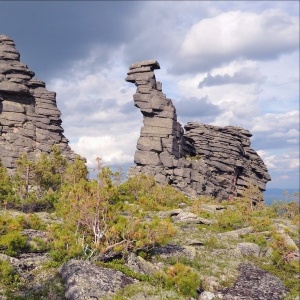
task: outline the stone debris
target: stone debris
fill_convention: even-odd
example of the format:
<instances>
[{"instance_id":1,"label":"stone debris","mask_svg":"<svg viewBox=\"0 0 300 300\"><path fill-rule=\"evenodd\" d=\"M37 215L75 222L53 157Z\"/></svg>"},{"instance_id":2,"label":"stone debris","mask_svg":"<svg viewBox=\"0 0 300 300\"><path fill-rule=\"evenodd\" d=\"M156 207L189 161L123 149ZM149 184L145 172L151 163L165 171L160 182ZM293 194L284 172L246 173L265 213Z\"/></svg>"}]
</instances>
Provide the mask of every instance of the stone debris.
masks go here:
<instances>
[{"instance_id":1,"label":"stone debris","mask_svg":"<svg viewBox=\"0 0 300 300\"><path fill-rule=\"evenodd\" d=\"M176 110L172 102L162 91L162 84L156 80L154 70L161 67L155 59L132 64L125 80L134 84L138 87L133 97L135 106L139 108L143 116L143 123L134 158L135 166L129 170L128 175L132 176L144 173L153 176L158 183L165 184L170 184L182 191L191 198L195 198L201 195L208 195L223 199L228 199L240 195L248 186L250 182L261 190L265 191L266 183L271 180L266 167L259 155L250 147L250 132L242 128L230 126L220 127L190 122L183 128L177 120Z\"/></svg>"},{"instance_id":2,"label":"stone debris","mask_svg":"<svg viewBox=\"0 0 300 300\"><path fill-rule=\"evenodd\" d=\"M57 145L62 150L62 154L69 160L73 160L76 156L69 146L68 141L63 134L63 129L61 126L61 113L57 107L56 102L56 93L46 90L45 83L39 80L34 77L35 73L29 69L26 65L20 62L20 53L16 50L14 41L10 38L4 35L0 35L0 158L3 165L8 169L10 173L13 173L16 167L16 161L22 153L27 153L29 159L34 160L41 153L50 153L53 145Z\"/></svg>"}]
</instances>

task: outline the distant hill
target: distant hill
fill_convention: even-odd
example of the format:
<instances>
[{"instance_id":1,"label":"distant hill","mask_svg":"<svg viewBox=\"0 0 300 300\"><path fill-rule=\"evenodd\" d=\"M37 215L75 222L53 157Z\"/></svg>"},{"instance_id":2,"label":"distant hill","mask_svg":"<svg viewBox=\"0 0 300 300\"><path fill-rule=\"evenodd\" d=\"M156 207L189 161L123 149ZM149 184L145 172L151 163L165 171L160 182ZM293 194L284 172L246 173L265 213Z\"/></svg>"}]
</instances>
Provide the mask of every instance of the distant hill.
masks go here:
<instances>
[{"instance_id":1,"label":"distant hill","mask_svg":"<svg viewBox=\"0 0 300 300\"><path fill-rule=\"evenodd\" d=\"M286 200L284 193L286 191L290 194L288 195L292 195L296 192L300 193L299 192L299 189L291 189L273 188L269 188L271 189L267 189L264 193L264 199L266 203L266 204L270 205L274 201ZM299 197L298 195L298 199L296 199L299 203ZM291 202L291 199L287 199L290 200Z\"/></svg>"}]
</instances>

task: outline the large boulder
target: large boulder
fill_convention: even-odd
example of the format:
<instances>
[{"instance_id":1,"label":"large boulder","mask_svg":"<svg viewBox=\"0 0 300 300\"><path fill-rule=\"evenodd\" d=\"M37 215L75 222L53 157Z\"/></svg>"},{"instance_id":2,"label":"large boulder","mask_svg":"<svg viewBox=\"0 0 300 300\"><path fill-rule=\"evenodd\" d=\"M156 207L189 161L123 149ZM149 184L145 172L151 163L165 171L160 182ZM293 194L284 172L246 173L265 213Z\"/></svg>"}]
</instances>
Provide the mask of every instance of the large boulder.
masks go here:
<instances>
[{"instance_id":1,"label":"large boulder","mask_svg":"<svg viewBox=\"0 0 300 300\"><path fill-rule=\"evenodd\" d=\"M129 284L134 283L134 280L118 271L97 266L87 261L73 259L69 261L62 266L60 270L61 277L65 283L65 296L67 300L77 300L98 299L102 299L109 295L114 293Z\"/></svg>"},{"instance_id":2,"label":"large boulder","mask_svg":"<svg viewBox=\"0 0 300 300\"><path fill-rule=\"evenodd\" d=\"M221 299L226 300L231 300L236 299L243 300L282 300L286 292L286 289L283 283L278 277L274 276L263 270L248 263L244 263L246 264L241 264L239 268L240 274L238 278L233 287L228 288L223 290L220 294L222 295Z\"/></svg>"}]
</instances>

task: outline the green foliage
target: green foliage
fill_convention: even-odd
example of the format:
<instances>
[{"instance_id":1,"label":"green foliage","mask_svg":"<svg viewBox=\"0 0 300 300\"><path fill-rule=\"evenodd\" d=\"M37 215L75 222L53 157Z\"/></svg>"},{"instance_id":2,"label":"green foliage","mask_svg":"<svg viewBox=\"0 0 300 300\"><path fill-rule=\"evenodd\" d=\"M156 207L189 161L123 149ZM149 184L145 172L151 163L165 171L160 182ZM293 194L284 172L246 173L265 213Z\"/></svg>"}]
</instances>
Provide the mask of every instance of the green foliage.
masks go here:
<instances>
[{"instance_id":1,"label":"green foliage","mask_svg":"<svg viewBox=\"0 0 300 300\"><path fill-rule=\"evenodd\" d=\"M82 245L80 244L80 240L73 231L73 228L68 226L68 224L64 225L56 224L49 227L50 241L50 256L53 260L54 264L50 266L57 266L71 258L78 257L82 255Z\"/></svg>"},{"instance_id":2,"label":"green foliage","mask_svg":"<svg viewBox=\"0 0 300 300\"><path fill-rule=\"evenodd\" d=\"M45 229L45 226L38 216L34 214L31 214L26 216L18 216L14 217L7 214L0 214L0 251L6 254L11 256L15 256L22 252L26 252L29 248L28 242L26 237L22 235L21 231L24 229Z\"/></svg>"},{"instance_id":3,"label":"green foliage","mask_svg":"<svg viewBox=\"0 0 300 300\"><path fill-rule=\"evenodd\" d=\"M56 191L59 189L62 183L62 174L67 166L66 159L61 156L61 151L58 147L54 145L51 152L48 157L45 153L42 153L38 159L35 164L35 183L39 188L39 192L43 194L44 193L50 191L48 190Z\"/></svg>"},{"instance_id":4,"label":"green foliage","mask_svg":"<svg viewBox=\"0 0 300 300\"><path fill-rule=\"evenodd\" d=\"M108 168L102 168L100 159L98 159L98 174L96 180L87 180L85 176L72 176L72 172L77 172L78 169L69 168L67 177L72 180L62 186L60 199L55 205L58 215L63 218L64 222L60 228L56 228L52 234L54 235L52 256L56 261L61 261L68 257L73 257L80 254L81 248L81 255L89 257L98 252L107 252L112 250L125 253L129 250L137 250L150 248L157 244L164 244L175 232L174 228L169 220L161 220L157 217L153 217L149 220L146 215L145 211L163 206L163 199L167 199L169 195L174 198L178 197L178 201L184 199L182 195L167 189L159 189L153 178L144 177L137 179L139 187L149 187L143 190L144 193L149 193L149 188L153 189L148 201L143 194L136 199L137 194L135 192L139 193L136 182L132 181L119 187L115 184L113 179L114 173ZM123 198L131 199L131 203L122 201ZM65 232L64 228L68 228L68 232Z\"/></svg>"},{"instance_id":5,"label":"green foliage","mask_svg":"<svg viewBox=\"0 0 300 300\"><path fill-rule=\"evenodd\" d=\"M186 297L197 297L197 290L200 286L201 282L200 278L198 274L194 269L187 265L177 261L170 261L171 266L167 267L153 275L149 275L139 274L134 272L124 264L124 259L119 260L114 260L108 263L96 263L99 265L104 267L108 267L122 272L128 276L132 278L136 279L142 282L147 282L156 287L160 286L160 287L165 289L170 290L174 289L180 294Z\"/></svg>"},{"instance_id":6,"label":"green foliage","mask_svg":"<svg viewBox=\"0 0 300 300\"><path fill-rule=\"evenodd\" d=\"M25 221L23 218L14 218L8 215L8 213L3 213L5 214L0 214L0 235L4 235L10 232L15 231L19 231L23 229L23 225Z\"/></svg>"},{"instance_id":7,"label":"green foliage","mask_svg":"<svg viewBox=\"0 0 300 300\"><path fill-rule=\"evenodd\" d=\"M130 178L124 183L120 186L119 191L119 201L126 201L140 205L140 207L146 211L155 211L166 210L177 207L181 203L190 203L190 200L182 193L176 190L172 187L168 185L160 185L156 183L153 177L144 174Z\"/></svg>"},{"instance_id":8,"label":"green foliage","mask_svg":"<svg viewBox=\"0 0 300 300\"><path fill-rule=\"evenodd\" d=\"M46 226L44 222L39 218L37 214L33 213L26 216L26 220L28 224L28 228L38 230L45 230L46 228Z\"/></svg>"},{"instance_id":9,"label":"green foliage","mask_svg":"<svg viewBox=\"0 0 300 300\"><path fill-rule=\"evenodd\" d=\"M27 239L28 238L24 237L21 233L16 231L11 231L13 232L9 232L4 235L0 236L0 249L4 249L3 250L4 253L11 256L15 256L28 248Z\"/></svg>"},{"instance_id":10,"label":"green foliage","mask_svg":"<svg viewBox=\"0 0 300 300\"><path fill-rule=\"evenodd\" d=\"M243 239L247 242L254 243L260 246L261 249L266 248L267 244L267 241L264 235L256 233L254 234L249 234L243 235Z\"/></svg>"},{"instance_id":11,"label":"green foliage","mask_svg":"<svg viewBox=\"0 0 300 300\"><path fill-rule=\"evenodd\" d=\"M220 240L213 236L211 237L209 237L204 243L204 245L208 248L213 249L211 250L223 248L225 247L220 243Z\"/></svg>"},{"instance_id":12,"label":"green foliage","mask_svg":"<svg viewBox=\"0 0 300 300\"><path fill-rule=\"evenodd\" d=\"M13 208L28 212L54 209L54 203L59 199L59 191L64 181L63 176L67 166L66 160L62 157L60 149L54 145L50 154L48 155L42 153L35 161L31 161L26 154L22 154L16 161L17 169L14 175L10 179L5 173L2 167L0 166L0 194L0 204L7 206L9 208ZM77 161L73 168L76 168L78 173L83 170L78 167ZM68 177L66 172L66 174L66 180ZM85 167L86 173L87 175L87 171Z\"/></svg>"},{"instance_id":13,"label":"green foliage","mask_svg":"<svg viewBox=\"0 0 300 300\"><path fill-rule=\"evenodd\" d=\"M2 205L6 206L8 202L12 201L14 198L15 197L13 189L13 185L11 180L9 176L6 168L1 164L1 159L0 162L0 205Z\"/></svg>"},{"instance_id":14,"label":"green foliage","mask_svg":"<svg viewBox=\"0 0 300 300\"><path fill-rule=\"evenodd\" d=\"M16 175L12 179L8 176L5 169L0 167L0 205L9 206L10 201L18 208L27 211L55 209L57 216L62 218L63 222L46 227L37 214L17 215L12 217L7 214L0 214L0 252L15 256L24 251L49 251L52 261L47 263L47 267L56 267L71 258L79 258L88 259L97 253L119 252L124 258L130 250L148 257L152 254L149 250L155 246L165 244L177 232L170 219L161 219L155 216L156 211L176 209L181 202L191 206L191 211L203 217L216 219L218 223L211 225L195 225L195 229L206 229L199 231L195 230L192 234L208 233L202 240L204 245L201 249L201 255L206 255L203 261L198 253L194 259L177 257L162 261L168 266L154 276L137 274L128 268L122 260L116 260L102 265L121 271L131 277L156 287L154 294L160 289L170 289L185 297L197 297L196 292L200 285L199 272L204 276L216 275L221 285L227 284L223 278L228 282L234 277L227 276L228 255L226 250L227 244L220 241L217 237L212 235L215 231L227 231L252 226L255 234L248 234L241 237L244 241L257 243L264 251L268 246L273 248L272 259L257 258L258 264L264 262L264 268L281 278L296 296L295 278L299 270L299 262L289 259L294 249L287 246L280 235L272 234L266 236L265 231L272 231L274 218L286 218L295 222L299 219L299 206L296 202L290 203L284 202L266 206L253 200L257 198L257 188L251 187L238 200L221 202L226 208L215 213L206 212L202 204L221 204L215 199L203 196L194 201L190 201L181 193L169 186L163 186L156 183L153 177L143 175L132 178L120 185L120 172L113 172L107 167L102 167L101 159L97 160L97 177L93 180L88 180L88 171L83 161L78 159L72 164L66 164L58 149L54 149L50 156L41 155L35 162L30 162L25 155L20 158ZM21 233L23 229L48 230L50 245L42 239L26 239ZM7 285L18 282L18 276L5 261L3 268L0 262L1 275L7 279ZM20 297L8 299L38 299L45 295L43 291ZM217 249L221 259L214 265L215 256L206 254Z\"/></svg>"},{"instance_id":15,"label":"green foliage","mask_svg":"<svg viewBox=\"0 0 300 300\"><path fill-rule=\"evenodd\" d=\"M0 260L0 273L1 283L5 285L7 287L13 287L17 285L20 281L20 277L8 261Z\"/></svg>"},{"instance_id":16,"label":"green foliage","mask_svg":"<svg viewBox=\"0 0 300 300\"><path fill-rule=\"evenodd\" d=\"M178 262L172 266L164 268L164 272L158 272L155 276L160 283L163 283L164 288L170 289L175 288L176 291L185 296L194 297L198 296L197 295L197 291L201 285L201 281L199 276L197 272L190 267Z\"/></svg>"},{"instance_id":17,"label":"green foliage","mask_svg":"<svg viewBox=\"0 0 300 300\"><path fill-rule=\"evenodd\" d=\"M271 206L271 208L273 211L274 215L275 215L282 218L286 218L292 221L293 224L298 225L299 225L300 221L300 210L299 193L295 193L291 195L290 196L286 191L284 197L286 198L285 201L281 200L282 201L274 201Z\"/></svg>"},{"instance_id":18,"label":"green foliage","mask_svg":"<svg viewBox=\"0 0 300 300\"><path fill-rule=\"evenodd\" d=\"M247 226L245 218L245 216L242 211L241 211L237 209L226 209L217 215L218 225L220 229L227 230L235 230Z\"/></svg>"},{"instance_id":19,"label":"green foliage","mask_svg":"<svg viewBox=\"0 0 300 300\"><path fill-rule=\"evenodd\" d=\"M88 179L88 171L86 166L83 160L78 158L76 158L74 162L74 163L67 165L67 166L63 175L63 183L67 185L71 185L75 186L75 184L79 183L81 179L82 180L87 181Z\"/></svg>"}]
</instances>

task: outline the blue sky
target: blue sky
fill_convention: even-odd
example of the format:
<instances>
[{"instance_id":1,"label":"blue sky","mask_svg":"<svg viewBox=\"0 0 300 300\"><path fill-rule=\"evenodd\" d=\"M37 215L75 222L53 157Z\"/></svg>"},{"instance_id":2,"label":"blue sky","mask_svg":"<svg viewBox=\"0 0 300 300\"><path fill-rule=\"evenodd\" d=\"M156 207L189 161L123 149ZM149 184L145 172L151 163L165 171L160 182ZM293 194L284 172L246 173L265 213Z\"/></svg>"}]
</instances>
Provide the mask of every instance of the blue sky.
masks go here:
<instances>
[{"instance_id":1,"label":"blue sky","mask_svg":"<svg viewBox=\"0 0 300 300\"><path fill-rule=\"evenodd\" d=\"M163 83L163 91L173 102L177 109L178 118L182 125L194 121L221 126L231 125L244 127L252 133L252 147L262 156L273 179L268 183L267 188L299 188L299 1L46 1L0 1L0 34L5 34L13 38L21 55L21 61L27 64L36 73L36 77L46 82L48 89L57 92L57 104L62 113L63 127L73 149L87 158L89 167L93 167L97 156L101 156L108 165L131 165L143 117L133 104L134 85L124 81L130 64L138 60L158 59L162 69L156 71L156 78Z\"/></svg>"}]
</instances>

